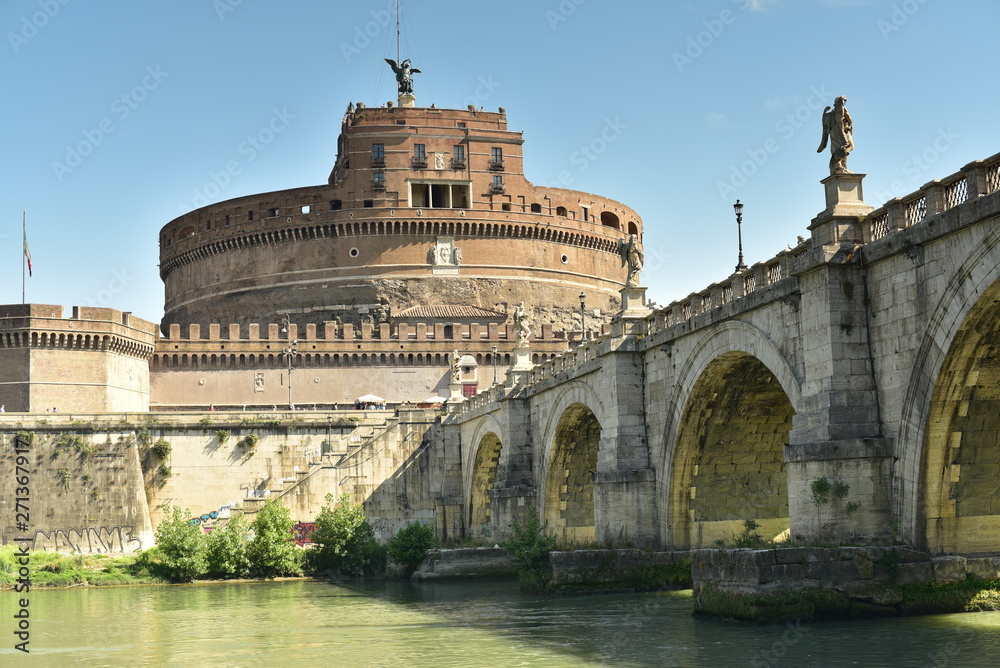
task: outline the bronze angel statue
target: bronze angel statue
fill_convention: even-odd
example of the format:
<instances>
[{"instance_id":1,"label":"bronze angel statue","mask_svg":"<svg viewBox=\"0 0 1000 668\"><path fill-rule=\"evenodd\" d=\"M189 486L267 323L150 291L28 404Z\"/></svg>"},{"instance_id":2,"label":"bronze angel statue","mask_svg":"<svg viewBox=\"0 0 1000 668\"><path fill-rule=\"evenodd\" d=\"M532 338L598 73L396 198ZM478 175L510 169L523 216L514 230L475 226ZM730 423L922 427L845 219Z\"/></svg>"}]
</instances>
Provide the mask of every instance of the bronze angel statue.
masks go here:
<instances>
[{"instance_id":1,"label":"bronze angel statue","mask_svg":"<svg viewBox=\"0 0 1000 668\"><path fill-rule=\"evenodd\" d=\"M841 173L851 173L847 168L846 163L848 155L854 148L853 137L853 122L845 106L846 102L846 96L837 96L833 108L827 106L824 111L822 117L823 136L817 152L823 152L829 142L831 149L830 171L831 175Z\"/></svg>"},{"instance_id":2,"label":"bronze angel statue","mask_svg":"<svg viewBox=\"0 0 1000 668\"><path fill-rule=\"evenodd\" d=\"M385 60L390 66L395 74L398 85L398 91L400 95L413 95L413 84L412 75L422 71L411 67L411 63L410 59L405 59L398 66L395 60L386 58Z\"/></svg>"}]
</instances>

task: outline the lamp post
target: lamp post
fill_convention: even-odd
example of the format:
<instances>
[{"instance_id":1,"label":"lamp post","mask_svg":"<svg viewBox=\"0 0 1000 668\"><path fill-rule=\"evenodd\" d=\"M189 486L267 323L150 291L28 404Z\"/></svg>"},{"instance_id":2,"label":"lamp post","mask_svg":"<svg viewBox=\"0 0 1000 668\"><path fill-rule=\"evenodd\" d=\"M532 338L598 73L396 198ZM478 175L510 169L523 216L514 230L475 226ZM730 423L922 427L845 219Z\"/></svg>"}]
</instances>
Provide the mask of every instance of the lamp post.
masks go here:
<instances>
[{"instance_id":1,"label":"lamp post","mask_svg":"<svg viewBox=\"0 0 1000 668\"><path fill-rule=\"evenodd\" d=\"M496 385L498 380L497 365L498 345L494 344L492 347L493 365L493 385Z\"/></svg>"},{"instance_id":2,"label":"lamp post","mask_svg":"<svg viewBox=\"0 0 1000 668\"><path fill-rule=\"evenodd\" d=\"M288 400L289 410L294 410L294 406L292 402L292 356L297 353L297 339L291 340L288 346L282 349L282 353L286 358L288 377ZM290 321L287 314L282 316L283 326L282 332L287 335L289 332Z\"/></svg>"},{"instance_id":3,"label":"lamp post","mask_svg":"<svg viewBox=\"0 0 1000 668\"><path fill-rule=\"evenodd\" d=\"M739 246L738 263L735 269L738 272L746 270L747 266L744 261L741 230L743 205L738 198L734 206L738 228L738 238Z\"/></svg>"},{"instance_id":4,"label":"lamp post","mask_svg":"<svg viewBox=\"0 0 1000 668\"><path fill-rule=\"evenodd\" d=\"M581 345L586 339L585 311L585 304L586 296L584 292L581 292L579 296L581 312Z\"/></svg>"}]
</instances>

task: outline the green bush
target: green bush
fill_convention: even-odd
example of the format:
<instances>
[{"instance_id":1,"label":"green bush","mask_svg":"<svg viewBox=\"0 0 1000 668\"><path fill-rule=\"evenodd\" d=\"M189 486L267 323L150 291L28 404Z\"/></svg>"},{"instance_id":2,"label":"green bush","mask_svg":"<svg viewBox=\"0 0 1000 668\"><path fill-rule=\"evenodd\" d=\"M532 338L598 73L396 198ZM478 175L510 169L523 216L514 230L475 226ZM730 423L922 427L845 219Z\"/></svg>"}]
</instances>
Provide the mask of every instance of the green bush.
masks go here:
<instances>
[{"instance_id":1,"label":"green bush","mask_svg":"<svg viewBox=\"0 0 1000 668\"><path fill-rule=\"evenodd\" d=\"M246 455L250 456L254 455L256 446L259 441L259 436L254 433L250 433L238 442L238 445L246 449Z\"/></svg>"},{"instance_id":2,"label":"green bush","mask_svg":"<svg viewBox=\"0 0 1000 668\"><path fill-rule=\"evenodd\" d=\"M510 553L523 587L530 589L544 589L551 578L552 573L549 554L555 547L556 541L555 537L543 534L536 506L531 506L528 512L527 521L523 525L515 520L512 524L512 535L499 544Z\"/></svg>"},{"instance_id":3,"label":"green bush","mask_svg":"<svg viewBox=\"0 0 1000 668\"><path fill-rule=\"evenodd\" d=\"M208 575L220 578L241 578L246 577L252 572L248 554L248 548L250 541L249 533L250 529L248 522L242 515L236 515L224 525L213 530L207 537L206 559Z\"/></svg>"},{"instance_id":4,"label":"green bush","mask_svg":"<svg viewBox=\"0 0 1000 668\"><path fill-rule=\"evenodd\" d=\"M302 574L302 554L293 541L292 533L293 521L288 510L276 499L270 499L259 511L251 526L255 537L248 543L247 552L251 567L251 573L258 577L271 578L281 576L298 575Z\"/></svg>"},{"instance_id":5,"label":"green bush","mask_svg":"<svg viewBox=\"0 0 1000 668\"><path fill-rule=\"evenodd\" d=\"M388 554L394 561L404 566L411 572L416 569L425 558L429 549L436 546L437 542L434 530L431 526L416 522L411 522L401 529L394 538L390 540L387 546Z\"/></svg>"},{"instance_id":6,"label":"green bush","mask_svg":"<svg viewBox=\"0 0 1000 668\"><path fill-rule=\"evenodd\" d=\"M147 445L151 440L151 433L149 429L145 427L143 427L138 430L136 437L138 442L143 445Z\"/></svg>"},{"instance_id":7,"label":"green bush","mask_svg":"<svg viewBox=\"0 0 1000 668\"><path fill-rule=\"evenodd\" d=\"M225 443L228 439L230 435L230 431L223 429L218 429L215 433L220 443Z\"/></svg>"},{"instance_id":8,"label":"green bush","mask_svg":"<svg viewBox=\"0 0 1000 668\"><path fill-rule=\"evenodd\" d=\"M159 459L164 459L172 452L172 447L170 443L164 439L160 439L152 446L152 451Z\"/></svg>"},{"instance_id":9,"label":"green bush","mask_svg":"<svg viewBox=\"0 0 1000 668\"><path fill-rule=\"evenodd\" d=\"M386 559L386 549L375 540L373 527L367 522L361 505L351 505L349 494L343 494L334 508L324 505L316 519L316 528L311 537L318 547L309 555L314 569L334 571L347 575L367 575L384 571ZM331 494L326 497L327 504L334 502Z\"/></svg>"},{"instance_id":10,"label":"green bush","mask_svg":"<svg viewBox=\"0 0 1000 668\"><path fill-rule=\"evenodd\" d=\"M206 573L206 563L205 559L206 543L205 535L199 526L190 524L189 519L191 515L189 510L174 506L164 505L164 519L155 530L156 551L159 558L159 572L172 581L190 581Z\"/></svg>"}]
</instances>

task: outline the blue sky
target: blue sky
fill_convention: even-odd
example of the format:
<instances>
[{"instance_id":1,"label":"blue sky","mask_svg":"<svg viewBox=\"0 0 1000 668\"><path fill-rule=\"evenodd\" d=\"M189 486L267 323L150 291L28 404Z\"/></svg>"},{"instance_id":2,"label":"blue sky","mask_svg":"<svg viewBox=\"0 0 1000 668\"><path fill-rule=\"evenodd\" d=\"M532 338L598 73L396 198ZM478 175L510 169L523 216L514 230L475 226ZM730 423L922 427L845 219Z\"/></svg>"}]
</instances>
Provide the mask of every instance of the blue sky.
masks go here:
<instances>
[{"instance_id":1,"label":"blue sky","mask_svg":"<svg viewBox=\"0 0 1000 668\"><path fill-rule=\"evenodd\" d=\"M712 0L706 1L508 0L502 3L449 0L407 0L404 5L404 55L423 71L414 83L420 106L507 108L509 128L525 132L525 171L534 183L573 188L617 199L637 210L645 222L646 270L643 278L651 298L663 305L729 276L737 260L733 201L744 201L743 246L748 264L769 258L801 236L824 205L821 179L828 174L828 155L818 155L821 109L842 93L854 119L856 149L848 161L853 171L866 173L865 199L874 206L1000 151L995 59L1000 6L995 0ZM21 302L21 210L28 211L28 235L35 271L26 288L29 302L111 306L159 322L164 292L157 272L159 228L196 203L325 182L335 157L340 118L350 100L376 106L394 98L394 80L382 57L396 57L390 0L344 2L252 0L5 0L0 6L0 80L6 93L0 136L0 304ZM280 130L255 147L247 141L277 119ZM240 173L227 179L217 176L235 159Z\"/></svg>"}]
</instances>

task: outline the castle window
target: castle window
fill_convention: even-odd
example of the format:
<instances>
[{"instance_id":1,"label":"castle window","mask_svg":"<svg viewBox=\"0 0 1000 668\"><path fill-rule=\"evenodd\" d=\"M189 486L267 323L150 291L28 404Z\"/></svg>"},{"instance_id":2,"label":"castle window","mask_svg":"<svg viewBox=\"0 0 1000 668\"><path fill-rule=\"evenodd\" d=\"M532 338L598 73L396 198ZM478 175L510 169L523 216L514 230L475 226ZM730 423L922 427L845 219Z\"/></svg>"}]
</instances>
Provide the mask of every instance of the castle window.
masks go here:
<instances>
[{"instance_id":1,"label":"castle window","mask_svg":"<svg viewBox=\"0 0 1000 668\"><path fill-rule=\"evenodd\" d=\"M589 220L589 207L583 206L582 207L583 222L588 222Z\"/></svg>"},{"instance_id":2,"label":"castle window","mask_svg":"<svg viewBox=\"0 0 1000 668\"><path fill-rule=\"evenodd\" d=\"M457 122L457 127L460 128L464 128L466 127L466 123L462 122Z\"/></svg>"},{"instance_id":3,"label":"castle window","mask_svg":"<svg viewBox=\"0 0 1000 668\"><path fill-rule=\"evenodd\" d=\"M373 176L373 184L380 185L384 186L385 180L385 176L384 172L375 172Z\"/></svg>"},{"instance_id":4,"label":"castle window","mask_svg":"<svg viewBox=\"0 0 1000 668\"><path fill-rule=\"evenodd\" d=\"M511 204L508 202L503 202L501 206L502 210L505 211L511 211Z\"/></svg>"},{"instance_id":5,"label":"castle window","mask_svg":"<svg viewBox=\"0 0 1000 668\"><path fill-rule=\"evenodd\" d=\"M333 210L341 210L342 208L342 200L332 200L330 203L330 209Z\"/></svg>"},{"instance_id":6,"label":"castle window","mask_svg":"<svg viewBox=\"0 0 1000 668\"><path fill-rule=\"evenodd\" d=\"M374 205L372 200L368 199L370 200L364 200L363 203L363 207L366 208L373 208Z\"/></svg>"},{"instance_id":7,"label":"castle window","mask_svg":"<svg viewBox=\"0 0 1000 668\"><path fill-rule=\"evenodd\" d=\"M568 212L566 208L566 207L559 206L556 210L556 215L564 217L568 217Z\"/></svg>"},{"instance_id":8,"label":"castle window","mask_svg":"<svg viewBox=\"0 0 1000 668\"><path fill-rule=\"evenodd\" d=\"M384 148L384 144L372 144L372 163L377 165L382 164L384 165L385 155Z\"/></svg>"},{"instance_id":9,"label":"castle window","mask_svg":"<svg viewBox=\"0 0 1000 668\"><path fill-rule=\"evenodd\" d=\"M247 216L247 220L249 221L253 221L254 217L254 212L252 211L248 211Z\"/></svg>"},{"instance_id":10,"label":"castle window","mask_svg":"<svg viewBox=\"0 0 1000 668\"><path fill-rule=\"evenodd\" d=\"M541 213L542 211L542 206L538 203L532 203L530 206L530 211L533 213Z\"/></svg>"},{"instance_id":11,"label":"castle window","mask_svg":"<svg viewBox=\"0 0 1000 668\"><path fill-rule=\"evenodd\" d=\"M230 225L230 215L226 215L225 218L225 225Z\"/></svg>"},{"instance_id":12,"label":"castle window","mask_svg":"<svg viewBox=\"0 0 1000 668\"><path fill-rule=\"evenodd\" d=\"M503 193L505 188L504 184L503 177L499 175L494 175L492 181L490 191L494 194L498 194Z\"/></svg>"},{"instance_id":13,"label":"castle window","mask_svg":"<svg viewBox=\"0 0 1000 668\"><path fill-rule=\"evenodd\" d=\"M503 156L503 152L501 147L491 147L491 159L489 165L490 170L501 171L504 169Z\"/></svg>"},{"instance_id":14,"label":"castle window","mask_svg":"<svg viewBox=\"0 0 1000 668\"><path fill-rule=\"evenodd\" d=\"M628 225L628 233L637 235L639 234L637 224L634 222L629 222Z\"/></svg>"},{"instance_id":15,"label":"castle window","mask_svg":"<svg viewBox=\"0 0 1000 668\"><path fill-rule=\"evenodd\" d=\"M305 205L300 208L300 212L304 214L306 214L310 213L311 209L310 205Z\"/></svg>"},{"instance_id":16,"label":"castle window","mask_svg":"<svg viewBox=\"0 0 1000 668\"><path fill-rule=\"evenodd\" d=\"M464 169L466 165L465 154L465 147L462 145L455 145L453 148L452 169Z\"/></svg>"},{"instance_id":17,"label":"castle window","mask_svg":"<svg viewBox=\"0 0 1000 668\"><path fill-rule=\"evenodd\" d=\"M424 144L414 144L414 152L412 158L411 165L413 168L422 169L427 167L427 162L426 149Z\"/></svg>"},{"instance_id":18,"label":"castle window","mask_svg":"<svg viewBox=\"0 0 1000 668\"><path fill-rule=\"evenodd\" d=\"M604 226L610 227L614 229L620 229L620 224L618 216L611 212L605 211L601 213L601 224Z\"/></svg>"},{"instance_id":19,"label":"castle window","mask_svg":"<svg viewBox=\"0 0 1000 668\"><path fill-rule=\"evenodd\" d=\"M272 217L277 217L279 214L279 208L272 208L270 209L269 210L269 215Z\"/></svg>"}]
</instances>

